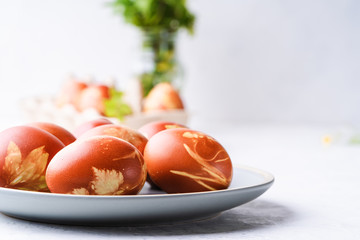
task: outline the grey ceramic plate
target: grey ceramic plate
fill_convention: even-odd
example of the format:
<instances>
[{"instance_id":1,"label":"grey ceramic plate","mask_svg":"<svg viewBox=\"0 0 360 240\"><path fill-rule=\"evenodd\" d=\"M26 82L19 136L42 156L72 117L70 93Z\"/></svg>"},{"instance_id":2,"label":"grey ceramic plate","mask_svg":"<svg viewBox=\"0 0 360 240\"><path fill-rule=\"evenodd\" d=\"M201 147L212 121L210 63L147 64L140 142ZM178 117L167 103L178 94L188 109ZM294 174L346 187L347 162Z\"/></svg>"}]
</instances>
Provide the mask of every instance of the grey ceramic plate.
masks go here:
<instances>
[{"instance_id":1,"label":"grey ceramic plate","mask_svg":"<svg viewBox=\"0 0 360 240\"><path fill-rule=\"evenodd\" d=\"M154 191L146 184L139 195L127 196L84 196L60 194L44 193L0 188L0 212L6 215L27 220L50 223L54 223L78 225L117 225L150 224L176 222L204 219L214 216L221 212L235 207L250 201L256 198L262 194L272 185L274 178L271 174L255 169L247 167L235 168L232 184L228 189L216 191L179 194L169 194L159 191Z\"/></svg>"}]
</instances>

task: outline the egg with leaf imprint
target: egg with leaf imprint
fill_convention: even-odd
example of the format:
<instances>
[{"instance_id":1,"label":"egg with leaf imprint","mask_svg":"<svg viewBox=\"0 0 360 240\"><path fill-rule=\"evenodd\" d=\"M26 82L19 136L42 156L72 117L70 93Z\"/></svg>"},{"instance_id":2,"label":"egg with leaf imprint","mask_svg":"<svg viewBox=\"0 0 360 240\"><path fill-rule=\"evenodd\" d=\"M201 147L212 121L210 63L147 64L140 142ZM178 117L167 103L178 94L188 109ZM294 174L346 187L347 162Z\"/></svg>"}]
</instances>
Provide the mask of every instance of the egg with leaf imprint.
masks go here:
<instances>
[{"instance_id":1,"label":"egg with leaf imprint","mask_svg":"<svg viewBox=\"0 0 360 240\"><path fill-rule=\"evenodd\" d=\"M53 156L65 146L60 140L53 135L41 129L29 126L16 126L4 130L0 134L0 186L3 187L17 189L39 191L48 191L48 190L45 180L45 170Z\"/></svg>"},{"instance_id":2,"label":"egg with leaf imprint","mask_svg":"<svg viewBox=\"0 0 360 240\"><path fill-rule=\"evenodd\" d=\"M146 167L142 155L134 146L127 142L118 138L109 136L96 136L78 140L67 146L57 153L49 165L46 172L46 181L51 192L56 193L83 195L124 195L137 194L142 188L145 182L146 176Z\"/></svg>"},{"instance_id":3,"label":"egg with leaf imprint","mask_svg":"<svg viewBox=\"0 0 360 240\"><path fill-rule=\"evenodd\" d=\"M98 126L87 131L81 135L80 140L83 139L93 136L102 136L100 135L111 136L116 137L126 141L133 145L143 154L144 149L147 142L148 141L146 137L138 131L136 130L123 125L115 124L105 124L107 125Z\"/></svg>"},{"instance_id":4,"label":"egg with leaf imprint","mask_svg":"<svg viewBox=\"0 0 360 240\"><path fill-rule=\"evenodd\" d=\"M143 135L149 139L150 138L157 133L164 130L178 128L187 128L187 127L181 124L175 123L177 122L165 121L154 121L146 124L141 127L140 127L138 131L142 133Z\"/></svg>"},{"instance_id":5,"label":"egg with leaf imprint","mask_svg":"<svg viewBox=\"0 0 360 240\"><path fill-rule=\"evenodd\" d=\"M195 192L219 190L228 188L232 179L232 163L228 154L222 145L213 138L206 134L198 131L182 128L161 131L150 138L145 148L144 157L151 180L159 187L167 193L178 193Z\"/></svg>"},{"instance_id":6,"label":"egg with leaf imprint","mask_svg":"<svg viewBox=\"0 0 360 240\"><path fill-rule=\"evenodd\" d=\"M137 130L142 133L147 139L150 139L155 134L164 130L178 128L187 128L186 126L174 122L168 121L153 121L144 125ZM148 174L147 178L147 182L149 183L152 188L159 189L159 187L153 182Z\"/></svg>"}]
</instances>

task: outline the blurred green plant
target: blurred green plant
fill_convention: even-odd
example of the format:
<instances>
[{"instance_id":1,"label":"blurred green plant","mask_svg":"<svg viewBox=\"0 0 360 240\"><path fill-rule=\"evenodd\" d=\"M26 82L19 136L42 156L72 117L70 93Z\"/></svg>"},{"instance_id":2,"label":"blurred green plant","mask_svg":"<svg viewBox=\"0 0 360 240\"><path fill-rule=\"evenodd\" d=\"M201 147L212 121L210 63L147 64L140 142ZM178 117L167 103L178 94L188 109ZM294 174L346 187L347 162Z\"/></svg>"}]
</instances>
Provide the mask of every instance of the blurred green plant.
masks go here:
<instances>
[{"instance_id":1,"label":"blurred green plant","mask_svg":"<svg viewBox=\"0 0 360 240\"><path fill-rule=\"evenodd\" d=\"M123 122L125 116L131 114L132 110L128 104L124 101L123 96L123 92L119 91L114 88L110 88L110 98L104 101L105 109L105 116L109 117L113 117L118 119Z\"/></svg>"},{"instance_id":2,"label":"blurred green plant","mask_svg":"<svg viewBox=\"0 0 360 240\"><path fill-rule=\"evenodd\" d=\"M360 143L360 134L356 134L352 136L351 135L349 142L350 144L354 144L359 145Z\"/></svg>"},{"instance_id":3,"label":"blurred green plant","mask_svg":"<svg viewBox=\"0 0 360 240\"><path fill-rule=\"evenodd\" d=\"M123 16L125 21L139 28L143 35L143 49L147 58L151 58L151 67L145 70L139 75L143 88L145 97L155 85L160 82L172 82L178 73L178 68L175 56L175 37L178 30L184 28L192 35L194 31L195 16L187 9L186 0L116 0L110 4L114 9L115 13Z\"/></svg>"},{"instance_id":4,"label":"blurred green plant","mask_svg":"<svg viewBox=\"0 0 360 240\"><path fill-rule=\"evenodd\" d=\"M112 4L115 12L123 16L125 21L138 27L144 30L151 30L152 31L157 30L161 31L166 30L170 32L174 32L181 28L186 28L191 33L193 33L193 29L195 18L193 14L189 12L186 6L186 0L115 0Z\"/></svg>"}]
</instances>

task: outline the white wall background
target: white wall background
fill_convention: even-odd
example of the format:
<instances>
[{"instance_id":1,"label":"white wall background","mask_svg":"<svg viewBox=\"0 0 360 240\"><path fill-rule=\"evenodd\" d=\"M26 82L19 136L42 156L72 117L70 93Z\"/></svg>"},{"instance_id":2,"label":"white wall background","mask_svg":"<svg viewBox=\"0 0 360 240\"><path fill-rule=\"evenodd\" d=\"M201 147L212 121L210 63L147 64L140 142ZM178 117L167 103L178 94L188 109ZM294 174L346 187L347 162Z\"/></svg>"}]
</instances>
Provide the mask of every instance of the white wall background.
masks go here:
<instances>
[{"instance_id":1,"label":"white wall background","mask_svg":"<svg viewBox=\"0 0 360 240\"><path fill-rule=\"evenodd\" d=\"M197 16L195 36L191 37L184 32L179 37L179 57L186 71L186 82L183 91L187 107L197 120L217 121L224 120L242 123L295 123L360 124L360 2L356 0L217 0L188 0L189 6ZM67 74L71 72L79 76L90 75L100 80L113 76L123 84L131 77L137 57L138 45L137 30L131 26L127 25L106 6L106 0L0 0L0 105L3 113L16 114L16 102L23 97L41 94L54 94Z\"/></svg>"}]
</instances>

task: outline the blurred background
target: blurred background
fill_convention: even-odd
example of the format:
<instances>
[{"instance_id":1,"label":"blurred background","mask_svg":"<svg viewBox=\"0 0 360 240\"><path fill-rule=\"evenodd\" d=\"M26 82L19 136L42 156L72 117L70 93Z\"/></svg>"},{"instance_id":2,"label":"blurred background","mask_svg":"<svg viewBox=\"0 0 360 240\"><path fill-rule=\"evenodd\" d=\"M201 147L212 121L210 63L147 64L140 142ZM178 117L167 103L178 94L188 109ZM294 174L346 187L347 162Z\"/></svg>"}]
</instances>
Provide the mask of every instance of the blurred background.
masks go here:
<instances>
[{"instance_id":1,"label":"blurred background","mask_svg":"<svg viewBox=\"0 0 360 240\"><path fill-rule=\"evenodd\" d=\"M300 1L278 0L265 1L261 0L187 0L188 7L197 16L193 36L183 31L179 33L177 55L184 69L184 82L181 93L187 110L191 113L191 120L199 123L203 121L227 123L310 124L348 124L360 126L360 14L360 2L355 0L304 0ZM133 75L139 53L139 33L134 27L128 24L109 7L106 0L11 0L0 0L0 102L2 119L19 117L18 101L32 95L55 95L69 72L81 77L91 76L101 81L113 76L122 87Z\"/></svg>"}]
</instances>

